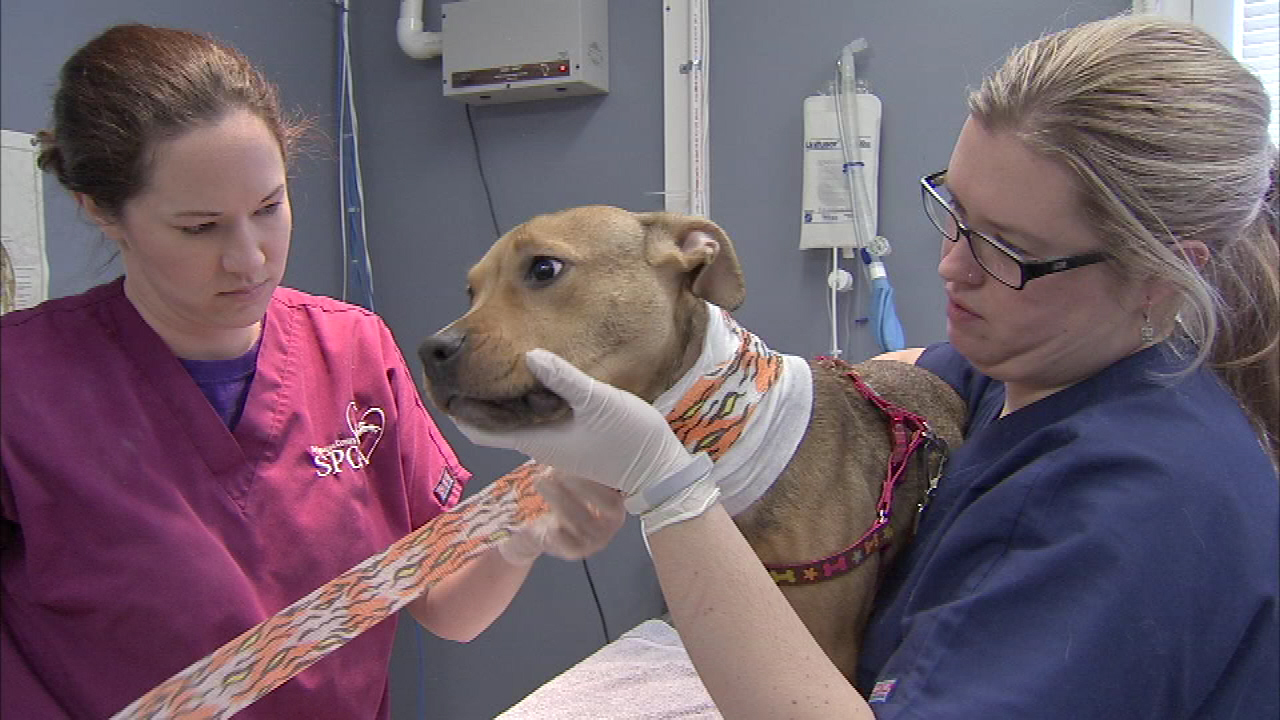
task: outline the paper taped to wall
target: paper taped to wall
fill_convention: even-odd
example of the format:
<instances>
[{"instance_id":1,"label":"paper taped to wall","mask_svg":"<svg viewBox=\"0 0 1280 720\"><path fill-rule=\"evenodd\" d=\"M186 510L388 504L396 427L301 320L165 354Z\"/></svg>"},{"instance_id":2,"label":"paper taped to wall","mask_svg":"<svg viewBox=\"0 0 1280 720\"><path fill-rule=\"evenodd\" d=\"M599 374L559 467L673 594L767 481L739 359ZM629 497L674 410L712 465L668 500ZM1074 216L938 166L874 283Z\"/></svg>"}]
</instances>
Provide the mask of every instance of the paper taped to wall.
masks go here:
<instances>
[{"instance_id":1,"label":"paper taped to wall","mask_svg":"<svg viewBox=\"0 0 1280 720\"><path fill-rule=\"evenodd\" d=\"M3 282L3 292L0 296L0 313L34 306L48 298L48 268L44 232L42 175L36 164L37 151L32 134L3 130L0 157L0 227L0 257L4 258L0 278Z\"/></svg>"}]
</instances>

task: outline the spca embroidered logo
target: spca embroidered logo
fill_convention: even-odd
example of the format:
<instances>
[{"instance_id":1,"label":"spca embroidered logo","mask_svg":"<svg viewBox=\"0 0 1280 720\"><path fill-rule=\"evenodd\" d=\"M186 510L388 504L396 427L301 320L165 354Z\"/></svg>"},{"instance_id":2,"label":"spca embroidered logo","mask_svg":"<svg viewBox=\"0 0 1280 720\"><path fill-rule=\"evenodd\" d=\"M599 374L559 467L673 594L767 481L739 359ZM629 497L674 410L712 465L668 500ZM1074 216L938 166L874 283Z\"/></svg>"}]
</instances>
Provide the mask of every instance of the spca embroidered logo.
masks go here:
<instances>
[{"instance_id":1,"label":"spca embroidered logo","mask_svg":"<svg viewBox=\"0 0 1280 720\"><path fill-rule=\"evenodd\" d=\"M325 477L343 472L346 469L357 470L367 465L383 434L385 427L385 413L381 408L371 407L361 412L354 401L347 405L345 417L350 436L341 438L326 446L311 446L309 450L313 463L317 467L317 477Z\"/></svg>"}]
</instances>

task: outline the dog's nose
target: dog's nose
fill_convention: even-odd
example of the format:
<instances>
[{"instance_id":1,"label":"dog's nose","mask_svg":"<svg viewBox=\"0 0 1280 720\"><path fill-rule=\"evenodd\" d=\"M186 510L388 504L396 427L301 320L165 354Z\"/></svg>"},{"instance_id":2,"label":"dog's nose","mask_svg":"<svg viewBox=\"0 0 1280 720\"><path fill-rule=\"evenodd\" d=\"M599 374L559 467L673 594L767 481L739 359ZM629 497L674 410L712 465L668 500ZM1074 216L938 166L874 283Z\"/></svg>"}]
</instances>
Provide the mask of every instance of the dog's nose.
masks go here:
<instances>
[{"instance_id":1,"label":"dog's nose","mask_svg":"<svg viewBox=\"0 0 1280 720\"><path fill-rule=\"evenodd\" d=\"M419 347L418 354L424 366L430 374L432 370L442 368L450 363L460 352L466 340L466 335L456 330L447 329L439 332L423 341Z\"/></svg>"}]
</instances>

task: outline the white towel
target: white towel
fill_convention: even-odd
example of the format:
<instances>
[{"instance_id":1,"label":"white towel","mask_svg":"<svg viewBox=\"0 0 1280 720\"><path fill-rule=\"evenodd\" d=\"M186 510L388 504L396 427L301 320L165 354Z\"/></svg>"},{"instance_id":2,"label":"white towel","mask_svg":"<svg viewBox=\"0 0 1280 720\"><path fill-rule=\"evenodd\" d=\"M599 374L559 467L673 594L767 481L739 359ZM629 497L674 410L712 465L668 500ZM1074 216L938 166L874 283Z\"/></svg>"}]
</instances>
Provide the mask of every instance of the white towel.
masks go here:
<instances>
[{"instance_id":1,"label":"white towel","mask_svg":"<svg viewBox=\"0 0 1280 720\"><path fill-rule=\"evenodd\" d=\"M651 619L642 623L545 684L499 716L495 720L563 720L567 718L590 720L662 720L673 719L718 720L722 718L697 675L675 629L663 620Z\"/></svg>"}]
</instances>

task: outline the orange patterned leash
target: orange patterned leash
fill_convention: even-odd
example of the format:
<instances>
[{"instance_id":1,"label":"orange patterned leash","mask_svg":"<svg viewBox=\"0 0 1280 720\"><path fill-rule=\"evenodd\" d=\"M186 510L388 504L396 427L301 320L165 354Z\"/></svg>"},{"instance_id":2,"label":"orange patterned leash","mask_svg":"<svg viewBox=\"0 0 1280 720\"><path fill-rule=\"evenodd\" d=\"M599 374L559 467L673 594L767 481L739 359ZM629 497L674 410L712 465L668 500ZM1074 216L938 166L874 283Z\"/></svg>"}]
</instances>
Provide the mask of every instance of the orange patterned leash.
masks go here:
<instances>
[{"instance_id":1,"label":"orange patterned leash","mask_svg":"<svg viewBox=\"0 0 1280 720\"><path fill-rule=\"evenodd\" d=\"M512 529L547 511L545 503L533 487L534 464L527 464L502 477L453 508L254 627L161 684L113 716L112 720L179 718L194 720L224 718L239 711L413 600L436 583L509 535Z\"/></svg>"}]
</instances>

